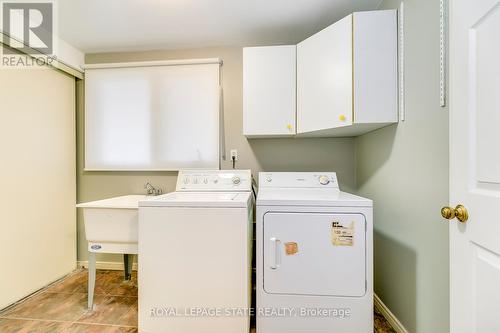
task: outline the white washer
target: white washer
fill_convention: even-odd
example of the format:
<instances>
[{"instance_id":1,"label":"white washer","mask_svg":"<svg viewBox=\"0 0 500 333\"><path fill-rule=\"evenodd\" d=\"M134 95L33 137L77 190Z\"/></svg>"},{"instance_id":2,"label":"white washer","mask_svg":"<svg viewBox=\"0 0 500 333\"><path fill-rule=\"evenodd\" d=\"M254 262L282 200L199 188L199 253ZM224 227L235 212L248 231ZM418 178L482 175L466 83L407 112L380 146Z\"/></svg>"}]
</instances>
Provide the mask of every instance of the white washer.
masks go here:
<instances>
[{"instance_id":1,"label":"white washer","mask_svg":"<svg viewBox=\"0 0 500 333\"><path fill-rule=\"evenodd\" d=\"M253 196L251 190L251 172L247 170L225 171L180 171L175 192L139 202L139 331L155 333L171 332L182 333L248 333L250 322L248 311L251 305L251 275Z\"/></svg>"},{"instance_id":2,"label":"white washer","mask_svg":"<svg viewBox=\"0 0 500 333\"><path fill-rule=\"evenodd\" d=\"M364 333L373 332L372 236L372 201L367 199L340 191L335 173L259 173L259 190L257 202L257 333L274 333L278 332L297 333L309 332L320 333L340 332L345 333Z\"/></svg>"}]
</instances>

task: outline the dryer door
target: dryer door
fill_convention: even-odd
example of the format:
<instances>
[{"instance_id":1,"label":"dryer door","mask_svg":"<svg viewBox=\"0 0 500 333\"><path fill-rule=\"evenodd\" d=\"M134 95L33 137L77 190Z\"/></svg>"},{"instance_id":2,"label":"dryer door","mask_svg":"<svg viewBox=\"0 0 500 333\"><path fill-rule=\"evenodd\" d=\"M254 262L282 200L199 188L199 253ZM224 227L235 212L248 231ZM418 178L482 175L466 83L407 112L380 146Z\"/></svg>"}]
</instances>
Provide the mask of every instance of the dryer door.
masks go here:
<instances>
[{"instance_id":1,"label":"dryer door","mask_svg":"<svg viewBox=\"0 0 500 333\"><path fill-rule=\"evenodd\" d=\"M268 212L264 216L264 289L267 293L282 294L335 296L358 297L364 296L366 289L366 221L363 214L306 213Z\"/></svg>"}]
</instances>

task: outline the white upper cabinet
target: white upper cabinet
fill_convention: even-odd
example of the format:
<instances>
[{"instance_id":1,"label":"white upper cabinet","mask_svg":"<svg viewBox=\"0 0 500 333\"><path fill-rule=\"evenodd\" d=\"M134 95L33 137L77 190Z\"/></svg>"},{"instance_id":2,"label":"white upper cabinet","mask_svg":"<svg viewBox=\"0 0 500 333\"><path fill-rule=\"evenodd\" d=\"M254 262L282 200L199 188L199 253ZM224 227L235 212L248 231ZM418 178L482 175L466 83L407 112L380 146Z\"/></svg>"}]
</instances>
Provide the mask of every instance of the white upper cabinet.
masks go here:
<instances>
[{"instance_id":1,"label":"white upper cabinet","mask_svg":"<svg viewBox=\"0 0 500 333\"><path fill-rule=\"evenodd\" d=\"M298 133L311 132L324 129L351 125L353 120L352 109L353 104L352 91L353 74L352 69L352 15L348 16L298 44L297 49L297 115Z\"/></svg>"},{"instance_id":2,"label":"white upper cabinet","mask_svg":"<svg viewBox=\"0 0 500 333\"><path fill-rule=\"evenodd\" d=\"M359 12L348 16L307 39L297 45L297 134L303 136L355 136L398 121L397 104L397 16L394 10L381 11Z\"/></svg>"},{"instance_id":3,"label":"white upper cabinet","mask_svg":"<svg viewBox=\"0 0 500 333\"><path fill-rule=\"evenodd\" d=\"M243 49L243 83L244 135L249 137L298 136L356 136L398 121L397 24L397 12L392 10L353 13L303 41L296 46L251 47Z\"/></svg>"},{"instance_id":4,"label":"white upper cabinet","mask_svg":"<svg viewBox=\"0 0 500 333\"><path fill-rule=\"evenodd\" d=\"M288 136L295 135L296 129L296 46L291 44L286 46L250 47L243 49L243 127L244 135L258 137Z\"/></svg>"}]
</instances>

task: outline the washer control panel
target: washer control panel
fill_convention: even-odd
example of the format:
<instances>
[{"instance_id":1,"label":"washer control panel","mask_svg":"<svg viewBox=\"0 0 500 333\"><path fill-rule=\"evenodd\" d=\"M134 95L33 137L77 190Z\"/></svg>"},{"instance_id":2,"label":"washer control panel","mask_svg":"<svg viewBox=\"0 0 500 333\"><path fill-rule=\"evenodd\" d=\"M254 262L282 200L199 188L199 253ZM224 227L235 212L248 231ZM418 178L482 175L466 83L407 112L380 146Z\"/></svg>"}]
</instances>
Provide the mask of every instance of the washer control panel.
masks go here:
<instances>
[{"instance_id":1,"label":"washer control panel","mask_svg":"<svg viewBox=\"0 0 500 333\"><path fill-rule=\"evenodd\" d=\"M334 188L339 189L336 173L334 172L261 172L259 175L259 188Z\"/></svg>"},{"instance_id":2,"label":"washer control panel","mask_svg":"<svg viewBox=\"0 0 500 333\"><path fill-rule=\"evenodd\" d=\"M251 170L181 170L178 175L176 191L251 191L252 178L251 177Z\"/></svg>"}]
</instances>

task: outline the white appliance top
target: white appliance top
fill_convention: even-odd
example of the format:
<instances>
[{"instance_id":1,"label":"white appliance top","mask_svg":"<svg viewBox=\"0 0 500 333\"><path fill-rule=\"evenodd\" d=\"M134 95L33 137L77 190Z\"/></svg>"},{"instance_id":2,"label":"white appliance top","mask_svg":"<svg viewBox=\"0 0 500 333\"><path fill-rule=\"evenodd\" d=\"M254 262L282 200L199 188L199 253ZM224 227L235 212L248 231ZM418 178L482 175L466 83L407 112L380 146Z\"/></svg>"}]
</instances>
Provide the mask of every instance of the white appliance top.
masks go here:
<instances>
[{"instance_id":1,"label":"white appliance top","mask_svg":"<svg viewBox=\"0 0 500 333\"><path fill-rule=\"evenodd\" d=\"M252 181L250 170L180 170L178 176L176 190L178 192L230 192L251 191Z\"/></svg>"},{"instance_id":2,"label":"white appliance top","mask_svg":"<svg viewBox=\"0 0 500 333\"><path fill-rule=\"evenodd\" d=\"M339 186L335 172L259 172L259 189L270 188L312 188L336 190L339 191Z\"/></svg>"},{"instance_id":3,"label":"white appliance top","mask_svg":"<svg viewBox=\"0 0 500 333\"><path fill-rule=\"evenodd\" d=\"M139 202L139 207L212 207L216 208L233 207L247 207L253 202L251 189L252 179L250 170L180 170L177 181L176 192L166 194L151 198L147 200Z\"/></svg>"},{"instance_id":4,"label":"white appliance top","mask_svg":"<svg viewBox=\"0 0 500 333\"><path fill-rule=\"evenodd\" d=\"M190 207L194 208L199 207L228 208L246 208L252 202L251 197L251 192L174 192L162 195L161 195L149 200L141 201L139 204L140 207Z\"/></svg>"},{"instance_id":5,"label":"white appliance top","mask_svg":"<svg viewBox=\"0 0 500 333\"><path fill-rule=\"evenodd\" d=\"M287 189L267 189L259 190L257 198L257 205L264 206L298 206L321 207L372 207L372 201L368 199L344 192L340 191L330 191L311 189L296 189L291 188Z\"/></svg>"},{"instance_id":6,"label":"white appliance top","mask_svg":"<svg viewBox=\"0 0 500 333\"><path fill-rule=\"evenodd\" d=\"M368 199L344 192L340 191L336 175L334 172L261 172L259 175L259 192L257 198L257 205L266 206L313 206L324 207L341 206L372 207L372 201Z\"/></svg>"}]
</instances>

